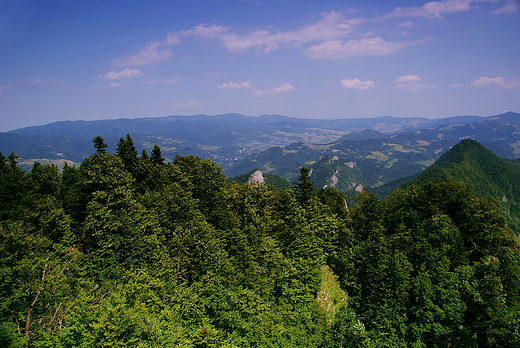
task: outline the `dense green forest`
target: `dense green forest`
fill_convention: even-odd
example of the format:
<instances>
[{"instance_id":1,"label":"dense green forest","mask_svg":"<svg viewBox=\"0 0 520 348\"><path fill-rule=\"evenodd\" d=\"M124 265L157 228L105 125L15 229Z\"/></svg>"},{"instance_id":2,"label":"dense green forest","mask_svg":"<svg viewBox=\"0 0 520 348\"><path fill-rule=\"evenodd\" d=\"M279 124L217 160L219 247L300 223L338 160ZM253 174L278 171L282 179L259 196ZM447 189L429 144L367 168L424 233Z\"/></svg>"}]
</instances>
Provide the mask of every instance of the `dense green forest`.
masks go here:
<instances>
[{"instance_id":1,"label":"dense green forest","mask_svg":"<svg viewBox=\"0 0 520 348\"><path fill-rule=\"evenodd\" d=\"M433 347L520 347L520 250L517 238L506 226L495 199L474 196L469 187L454 181L431 183L396 191L384 200L363 191L357 198L357 204L347 211L344 195L335 188L315 190L307 168L302 166L298 180L291 189L279 189L267 184L251 185L228 182L217 163L192 156L177 156L167 164L158 145L150 152L138 153L129 135L118 142L116 154L106 153L107 145L101 137L94 138L95 153L84 159L78 167L65 166L61 172L55 166L35 164L28 174L17 165L17 155L0 156L0 345L4 347Z\"/></svg>"},{"instance_id":2,"label":"dense green forest","mask_svg":"<svg viewBox=\"0 0 520 348\"><path fill-rule=\"evenodd\" d=\"M411 177L402 178L377 188L372 189L378 196L383 197L389 194L397 188L405 189L411 185L419 186L427 182L441 182L450 179L470 184L473 194L483 197L487 196L494 197L499 201L500 209L506 220L507 226L513 230L516 234L520 235L520 182L520 168L515 160L509 160L501 158L479 143L469 138L461 141L444 154L433 164L422 172Z\"/></svg>"}]
</instances>

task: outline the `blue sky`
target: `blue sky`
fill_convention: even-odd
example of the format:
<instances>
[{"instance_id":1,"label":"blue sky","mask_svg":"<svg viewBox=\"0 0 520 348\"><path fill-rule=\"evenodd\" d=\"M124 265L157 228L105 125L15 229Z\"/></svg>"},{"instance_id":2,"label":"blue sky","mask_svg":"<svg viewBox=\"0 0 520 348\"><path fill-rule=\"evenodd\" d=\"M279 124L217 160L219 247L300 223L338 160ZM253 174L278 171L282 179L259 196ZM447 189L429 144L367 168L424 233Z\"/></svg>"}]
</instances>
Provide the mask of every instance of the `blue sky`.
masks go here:
<instances>
[{"instance_id":1,"label":"blue sky","mask_svg":"<svg viewBox=\"0 0 520 348\"><path fill-rule=\"evenodd\" d=\"M303 118L351 118L384 116L440 118L461 115L489 116L509 111L520 112L520 2L516 0L370 1L288 1L284 0L156 1L58 1L0 0L0 131L64 120L87 120L204 114L210 115L233 112L249 115L278 114Z\"/></svg>"}]
</instances>

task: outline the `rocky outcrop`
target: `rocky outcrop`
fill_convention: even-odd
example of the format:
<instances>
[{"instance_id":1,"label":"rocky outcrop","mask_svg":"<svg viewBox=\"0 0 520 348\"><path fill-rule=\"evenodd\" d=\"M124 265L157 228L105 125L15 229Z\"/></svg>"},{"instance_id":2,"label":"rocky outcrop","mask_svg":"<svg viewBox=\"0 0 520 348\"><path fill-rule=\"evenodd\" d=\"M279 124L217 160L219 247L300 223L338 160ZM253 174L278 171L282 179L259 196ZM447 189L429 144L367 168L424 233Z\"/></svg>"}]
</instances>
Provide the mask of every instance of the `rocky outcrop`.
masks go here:
<instances>
[{"instance_id":1,"label":"rocky outcrop","mask_svg":"<svg viewBox=\"0 0 520 348\"><path fill-rule=\"evenodd\" d=\"M264 179L263 174L260 170L257 170L249 177L248 182L250 184L259 184L264 183Z\"/></svg>"}]
</instances>

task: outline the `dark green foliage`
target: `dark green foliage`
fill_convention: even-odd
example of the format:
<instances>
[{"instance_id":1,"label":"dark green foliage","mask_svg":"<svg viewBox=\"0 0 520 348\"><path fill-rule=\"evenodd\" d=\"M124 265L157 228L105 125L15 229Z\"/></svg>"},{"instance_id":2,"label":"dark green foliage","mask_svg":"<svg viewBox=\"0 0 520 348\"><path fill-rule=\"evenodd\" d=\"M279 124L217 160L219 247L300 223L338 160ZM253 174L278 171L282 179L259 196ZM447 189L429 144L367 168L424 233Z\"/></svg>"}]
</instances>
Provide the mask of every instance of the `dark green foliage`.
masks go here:
<instances>
[{"instance_id":1,"label":"dark green foliage","mask_svg":"<svg viewBox=\"0 0 520 348\"><path fill-rule=\"evenodd\" d=\"M150 159L149 155L147 154L146 149L143 149L141 153L140 159L142 160L146 160Z\"/></svg>"},{"instance_id":2,"label":"dark green foliage","mask_svg":"<svg viewBox=\"0 0 520 348\"><path fill-rule=\"evenodd\" d=\"M339 217L346 218L348 211L347 200L347 196L336 188L334 187L325 187L327 188L322 188L317 191L316 196L320 202L324 205L329 207L332 213Z\"/></svg>"},{"instance_id":3,"label":"dark green foliage","mask_svg":"<svg viewBox=\"0 0 520 348\"><path fill-rule=\"evenodd\" d=\"M315 191L314 184L311 180L309 168L305 167L300 167L300 175L298 178L298 182L292 183L294 184L293 188L296 194L297 199L302 205L308 203L310 199L312 199L315 195Z\"/></svg>"},{"instance_id":4,"label":"dark green foliage","mask_svg":"<svg viewBox=\"0 0 520 348\"><path fill-rule=\"evenodd\" d=\"M228 212L225 211L226 181L225 175L221 172L221 168L215 163L207 159L201 160L200 158L193 156L182 157L177 155L173 161L173 165L179 168L182 175L187 181L193 198L198 201L198 209L205 215L207 220L219 227L224 227L227 222L227 218ZM179 180L178 175L175 180Z\"/></svg>"},{"instance_id":5,"label":"dark green foliage","mask_svg":"<svg viewBox=\"0 0 520 348\"><path fill-rule=\"evenodd\" d=\"M435 163L417 177L401 187L414 184L419 185L429 182L441 182L450 179L470 184L474 194L482 197L487 196L496 197L500 204L501 210L506 219L508 226L520 235L520 169L494 154L476 141L465 139L459 143L446 153Z\"/></svg>"},{"instance_id":6,"label":"dark green foliage","mask_svg":"<svg viewBox=\"0 0 520 348\"><path fill-rule=\"evenodd\" d=\"M476 198L468 187L451 181L397 191L384 202L372 194L361 192L358 205L347 211L344 194L331 186L315 192L308 168L304 167L293 190L280 190L273 186L228 183L218 164L192 156L176 156L172 163L165 164L159 151L138 157L129 135L121 141L116 156L100 151L84 159L79 167L65 166L61 174L56 167L37 164L27 174L16 165L16 156L0 156L0 347L96 347L101 346L180 347L448 347L517 347L520 343L520 250L515 236L505 226L494 199Z\"/></svg>"},{"instance_id":7,"label":"dark green foliage","mask_svg":"<svg viewBox=\"0 0 520 348\"><path fill-rule=\"evenodd\" d=\"M122 160L126 170L127 170L131 173L133 173L135 169L138 159L138 153L135 147L132 139L128 133L125 139L121 137L117 145L116 153L118 157Z\"/></svg>"},{"instance_id":8,"label":"dark green foliage","mask_svg":"<svg viewBox=\"0 0 520 348\"><path fill-rule=\"evenodd\" d=\"M469 188L455 181L437 184L428 183L421 187L411 187L406 191L396 191L386 202L380 201L372 194L362 194L360 203L352 212L352 220L356 241L351 255L345 263L353 267L343 279L357 314L369 332L388 335L384 342L391 345L410 344L427 346L511 347L511 335L516 335L511 323L519 309L520 257L518 241L511 230L507 229L495 203L491 200L473 196Z\"/></svg>"},{"instance_id":9,"label":"dark green foliage","mask_svg":"<svg viewBox=\"0 0 520 348\"><path fill-rule=\"evenodd\" d=\"M27 179L23 170L17 166L17 156L12 153L6 158L0 153L0 205L2 208L0 211L0 217L2 220L8 218L14 211L19 202L24 198L27 193Z\"/></svg>"},{"instance_id":10,"label":"dark green foliage","mask_svg":"<svg viewBox=\"0 0 520 348\"><path fill-rule=\"evenodd\" d=\"M154 144L154 146L151 152L150 159L152 163L159 165L164 165L164 163L165 159L163 157L161 153L160 147L156 144Z\"/></svg>"},{"instance_id":11,"label":"dark green foliage","mask_svg":"<svg viewBox=\"0 0 520 348\"><path fill-rule=\"evenodd\" d=\"M103 138L99 136L97 136L93 138L94 148L96 148L96 152L99 153L104 153L107 151L104 149L108 148L108 144L105 143Z\"/></svg>"},{"instance_id":12,"label":"dark green foliage","mask_svg":"<svg viewBox=\"0 0 520 348\"><path fill-rule=\"evenodd\" d=\"M66 214L70 216L74 221L79 222L83 220L85 215L86 201L87 197L84 191L81 171L77 167L73 166L72 167L65 164L61 173L60 192L59 196L61 200L63 208Z\"/></svg>"}]
</instances>

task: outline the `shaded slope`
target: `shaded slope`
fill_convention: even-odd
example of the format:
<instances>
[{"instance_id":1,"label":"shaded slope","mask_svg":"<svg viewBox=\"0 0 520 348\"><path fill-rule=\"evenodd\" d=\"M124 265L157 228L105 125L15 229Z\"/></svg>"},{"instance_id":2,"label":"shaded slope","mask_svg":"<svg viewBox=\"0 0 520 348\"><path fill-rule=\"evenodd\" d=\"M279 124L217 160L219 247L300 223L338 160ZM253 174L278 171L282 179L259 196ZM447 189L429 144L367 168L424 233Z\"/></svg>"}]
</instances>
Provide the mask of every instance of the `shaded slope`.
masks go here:
<instances>
[{"instance_id":1,"label":"shaded slope","mask_svg":"<svg viewBox=\"0 0 520 348\"><path fill-rule=\"evenodd\" d=\"M509 200L520 201L520 169L499 157L485 147L474 140L467 139L461 141L450 150L444 154L431 166L410 183L420 185L427 181L443 181L447 179L454 179L458 181L465 182L471 185L474 193L481 196L496 196L499 194Z\"/></svg>"},{"instance_id":2,"label":"shaded slope","mask_svg":"<svg viewBox=\"0 0 520 348\"><path fill-rule=\"evenodd\" d=\"M499 157L482 145L475 141L468 139L461 141L450 150L444 154L432 165L422 173L401 187L406 187L412 185L420 186L427 182L440 182L450 179L466 183L471 186L474 194L478 196L492 196L499 200L508 224L516 233L520 233L520 187L520 168Z\"/></svg>"}]
</instances>

